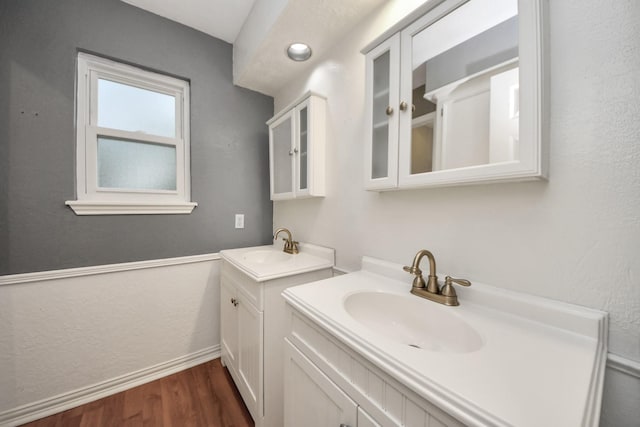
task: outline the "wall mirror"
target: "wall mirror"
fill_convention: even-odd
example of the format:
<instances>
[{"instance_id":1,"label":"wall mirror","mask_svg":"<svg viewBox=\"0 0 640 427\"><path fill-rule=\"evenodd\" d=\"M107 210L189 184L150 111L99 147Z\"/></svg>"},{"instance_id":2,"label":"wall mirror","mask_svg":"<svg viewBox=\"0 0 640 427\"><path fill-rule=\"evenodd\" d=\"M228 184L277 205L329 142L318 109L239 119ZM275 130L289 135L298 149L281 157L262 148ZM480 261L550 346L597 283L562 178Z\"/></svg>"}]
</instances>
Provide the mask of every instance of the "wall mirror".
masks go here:
<instances>
[{"instance_id":1,"label":"wall mirror","mask_svg":"<svg viewBox=\"0 0 640 427\"><path fill-rule=\"evenodd\" d=\"M426 2L419 16L411 16L363 50L367 57L367 113L366 188L379 190L538 178L546 177L545 109L542 2L529 0L447 0Z\"/></svg>"}]
</instances>

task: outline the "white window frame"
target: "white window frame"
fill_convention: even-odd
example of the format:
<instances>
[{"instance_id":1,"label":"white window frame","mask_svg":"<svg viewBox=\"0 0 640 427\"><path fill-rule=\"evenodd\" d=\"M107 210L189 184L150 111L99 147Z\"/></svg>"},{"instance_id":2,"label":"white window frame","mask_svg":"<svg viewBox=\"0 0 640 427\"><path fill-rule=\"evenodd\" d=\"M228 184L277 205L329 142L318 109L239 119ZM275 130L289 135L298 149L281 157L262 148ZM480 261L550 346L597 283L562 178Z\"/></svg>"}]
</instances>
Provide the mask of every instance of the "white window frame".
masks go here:
<instances>
[{"instance_id":1,"label":"white window frame","mask_svg":"<svg viewBox=\"0 0 640 427\"><path fill-rule=\"evenodd\" d=\"M191 201L190 176L189 111L189 82L152 72L85 53L78 53L78 60L76 115L76 168L77 200L64 202L78 215L139 214L190 214L197 204ZM97 141L100 136L176 147L176 190L149 190L105 188L98 187L97 170ZM176 101L176 134L174 138L151 135L143 132L133 132L97 126L98 80L101 78L123 84L174 96Z\"/></svg>"}]
</instances>

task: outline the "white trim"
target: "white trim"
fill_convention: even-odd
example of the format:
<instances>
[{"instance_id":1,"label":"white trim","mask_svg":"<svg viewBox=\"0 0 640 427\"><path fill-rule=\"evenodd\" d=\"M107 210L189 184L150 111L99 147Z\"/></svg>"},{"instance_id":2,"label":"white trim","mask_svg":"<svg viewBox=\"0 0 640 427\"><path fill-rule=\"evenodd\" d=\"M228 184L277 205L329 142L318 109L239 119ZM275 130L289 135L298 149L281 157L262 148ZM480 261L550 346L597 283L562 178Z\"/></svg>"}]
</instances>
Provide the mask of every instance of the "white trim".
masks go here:
<instances>
[{"instance_id":1,"label":"white trim","mask_svg":"<svg viewBox=\"0 0 640 427\"><path fill-rule=\"evenodd\" d=\"M77 277L134 270L162 267L201 262L220 260L221 256L217 253L207 254L141 261L113 264L84 267L56 270L0 276L0 286L8 285L12 285L42 281Z\"/></svg>"},{"instance_id":2,"label":"white trim","mask_svg":"<svg viewBox=\"0 0 640 427\"><path fill-rule=\"evenodd\" d=\"M91 201L71 200L64 203L73 210L76 215L103 215L107 214L116 215L141 214L190 214L198 204L194 202L174 203L164 203L160 202L154 203L136 203L120 201Z\"/></svg>"},{"instance_id":3,"label":"white trim","mask_svg":"<svg viewBox=\"0 0 640 427\"><path fill-rule=\"evenodd\" d=\"M5 411L0 413L0 426L10 426L19 425L70 409L149 382L192 367L220 357L220 345L215 345L186 355L95 384Z\"/></svg>"},{"instance_id":4,"label":"white trim","mask_svg":"<svg viewBox=\"0 0 640 427\"><path fill-rule=\"evenodd\" d=\"M381 34L374 39L361 49L361 53L366 55L377 46L393 36L394 35L402 30L445 1L446 0L428 0L413 11L396 23L394 24ZM470 0L465 0L466 2Z\"/></svg>"},{"instance_id":5,"label":"white trim","mask_svg":"<svg viewBox=\"0 0 640 427\"><path fill-rule=\"evenodd\" d=\"M640 379L640 362L623 357L615 354L610 353L608 354L607 367L608 367L617 371L635 378Z\"/></svg>"}]
</instances>

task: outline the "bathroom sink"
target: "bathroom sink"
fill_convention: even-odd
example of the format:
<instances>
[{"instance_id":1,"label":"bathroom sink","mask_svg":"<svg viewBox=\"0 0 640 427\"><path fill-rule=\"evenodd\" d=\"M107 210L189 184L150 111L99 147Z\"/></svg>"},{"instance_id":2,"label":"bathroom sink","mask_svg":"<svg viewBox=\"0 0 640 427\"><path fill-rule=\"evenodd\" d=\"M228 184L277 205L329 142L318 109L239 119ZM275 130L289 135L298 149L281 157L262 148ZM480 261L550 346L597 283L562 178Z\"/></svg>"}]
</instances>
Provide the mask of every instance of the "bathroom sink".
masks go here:
<instances>
[{"instance_id":1,"label":"bathroom sink","mask_svg":"<svg viewBox=\"0 0 640 427\"><path fill-rule=\"evenodd\" d=\"M248 252L243 255L243 259L248 262L259 264L271 264L289 261L293 255L284 252L271 249L262 249Z\"/></svg>"},{"instance_id":2,"label":"bathroom sink","mask_svg":"<svg viewBox=\"0 0 640 427\"><path fill-rule=\"evenodd\" d=\"M220 254L223 259L250 276L254 280L260 282L325 269L332 268L335 253L333 249L300 242L298 254L290 254L284 252L281 244L222 250Z\"/></svg>"},{"instance_id":3,"label":"bathroom sink","mask_svg":"<svg viewBox=\"0 0 640 427\"><path fill-rule=\"evenodd\" d=\"M477 331L455 313L456 308L439 305L410 294L405 295L383 292L364 291L348 295L344 301L344 307L347 313L355 320L373 332L397 343L419 349L438 352L459 353L469 353L480 349L483 345L483 340Z\"/></svg>"}]
</instances>

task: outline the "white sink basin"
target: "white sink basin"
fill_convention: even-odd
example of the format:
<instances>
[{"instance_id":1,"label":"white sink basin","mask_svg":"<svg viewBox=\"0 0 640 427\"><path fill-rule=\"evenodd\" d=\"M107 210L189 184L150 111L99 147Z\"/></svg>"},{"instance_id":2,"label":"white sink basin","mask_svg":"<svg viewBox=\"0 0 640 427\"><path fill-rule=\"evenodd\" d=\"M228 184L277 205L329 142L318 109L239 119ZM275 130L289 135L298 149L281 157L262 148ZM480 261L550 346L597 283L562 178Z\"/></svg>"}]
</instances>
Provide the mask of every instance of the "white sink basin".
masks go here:
<instances>
[{"instance_id":1,"label":"white sink basin","mask_svg":"<svg viewBox=\"0 0 640 427\"><path fill-rule=\"evenodd\" d=\"M358 322L375 333L395 342L418 349L441 352L458 353L469 353L480 349L483 345L483 340L476 330L455 314L455 307L446 307L410 294L404 295L382 292L371 292L365 291L351 294L344 299L344 307L346 312Z\"/></svg>"},{"instance_id":2,"label":"white sink basin","mask_svg":"<svg viewBox=\"0 0 640 427\"><path fill-rule=\"evenodd\" d=\"M256 250L245 253L242 258L248 262L259 264L271 264L289 261L293 255L286 253L282 251L278 251L270 249L263 249L261 250Z\"/></svg>"},{"instance_id":3,"label":"white sink basin","mask_svg":"<svg viewBox=\"0 0 640 427\"><path fill-rule=\"evenodd\" d=\"M221 257L247 274L254 280L260 282L297 274L332 268L335 253L333 249L302 242L299 244L300 254L290 254L283 252L282 245L258 246L254 247L231 249L221 251Z\"/></svg>"}]
</instances>

